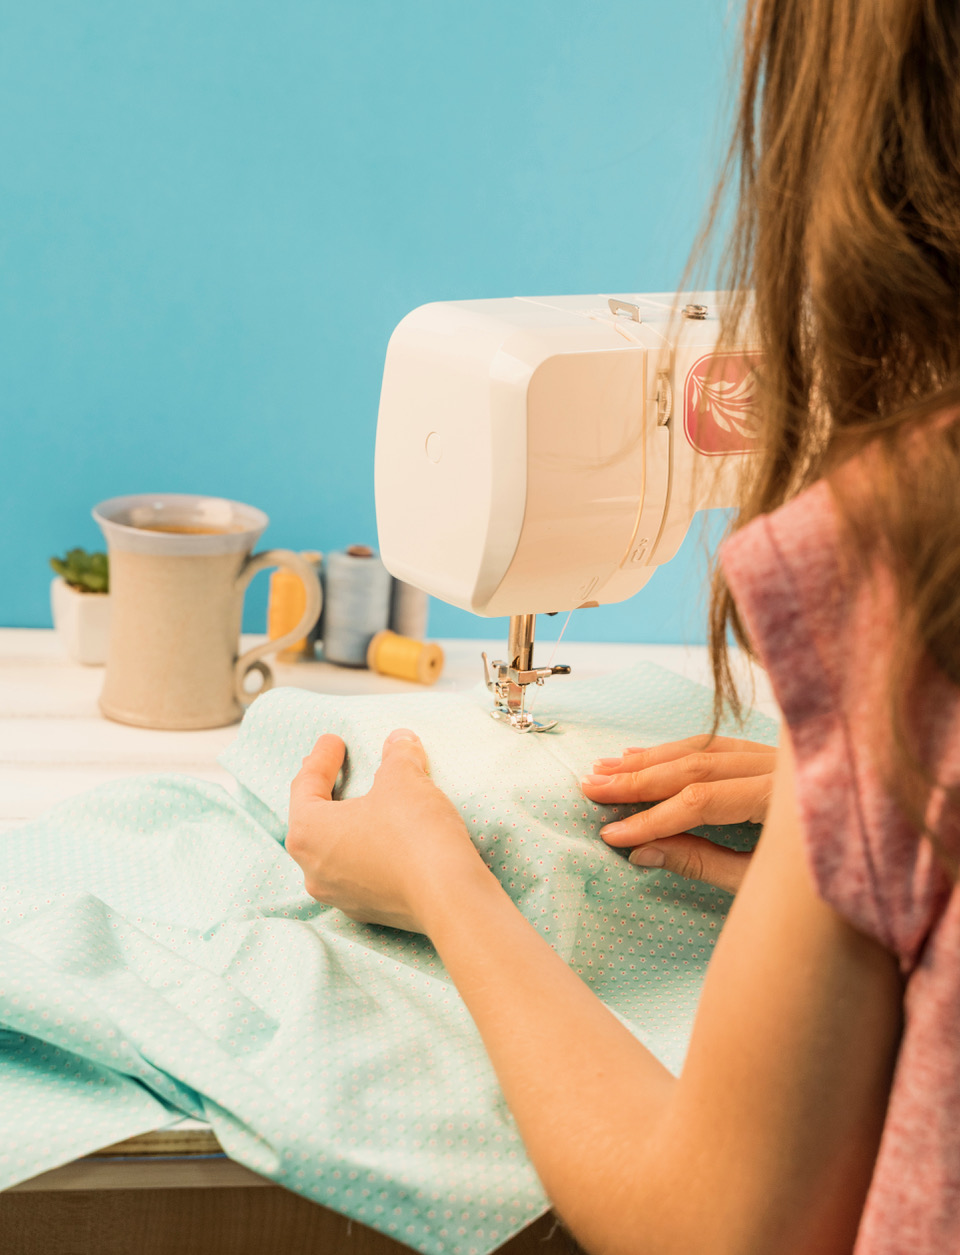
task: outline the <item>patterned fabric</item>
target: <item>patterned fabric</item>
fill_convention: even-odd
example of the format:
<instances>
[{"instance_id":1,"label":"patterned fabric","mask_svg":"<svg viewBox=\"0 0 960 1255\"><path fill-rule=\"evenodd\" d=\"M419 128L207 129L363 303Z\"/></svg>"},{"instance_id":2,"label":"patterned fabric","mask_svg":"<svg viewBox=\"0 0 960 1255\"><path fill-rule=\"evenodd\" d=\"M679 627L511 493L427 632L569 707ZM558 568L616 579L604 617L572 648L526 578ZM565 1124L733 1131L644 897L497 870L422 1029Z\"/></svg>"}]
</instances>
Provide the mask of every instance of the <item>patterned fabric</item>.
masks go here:
<instances>
[{"instance_id":1,"label":"patterned fabric","mask_svg":"<svg viewBox=\"0 0 960 1255\"><path fill-rule=\"evenodd\" d=\"M797 762L797 792L805 843L814 880L823 899L860 930L897 955L905 981L904 1030L879 1153L858 1236L855 1255L942 1255L960 1250L960 892L926 840L921 841L883 781L875 756L876 733L885 719L884 699L895 608L893 582L882 569L871 582L858 578L853 564L841 562L837 515L828 486L822 481L773 514L757 519L725 544L724 570L751 638L766 666L790 732ZM949 783L960 783L960 694L942 675L930 674L911 695L916 738L913 748L929 769ZM929 815L948 851L960 855L960 812L935 794Z\"/></svg>"},{"instance_id":2,"label":"patterned fabric","mask_svg":"<svg viewBox=\"0 0 960 1255\"><path fill-rule=\"evenodd\" d=\"M703 730L710 722L708 691L647 664L594 683L555 682L539 701L562 720L558 733L520 736L490 719L487 692L343 699L286 689L257 700L223 761L239 781L237 797L211 784L174 776L125 780L71 800L0 841L0 1188L183 1114L209 1120L228 1154L259 1173L425 1252L485 1255L542 1213L547 1205L469 1015L426 938L353 922L305 895L300 872L283 850L289 782L320 732L340 732L350 748L343 796L366 792L388 731L409 725L422 736L437 783L455 800L478 847L526 916L638 1036L673 1070L682 1062L704 973L730 899L709 886L635 868L596 836L600 825L623 812L584 801L576 782L597 756L639 741L652 744ZM742 849L753 845L756 828L724 829L724 840ZM773 741L774 722L756 715L750 733Z\"/></svg>"}]
</instances>

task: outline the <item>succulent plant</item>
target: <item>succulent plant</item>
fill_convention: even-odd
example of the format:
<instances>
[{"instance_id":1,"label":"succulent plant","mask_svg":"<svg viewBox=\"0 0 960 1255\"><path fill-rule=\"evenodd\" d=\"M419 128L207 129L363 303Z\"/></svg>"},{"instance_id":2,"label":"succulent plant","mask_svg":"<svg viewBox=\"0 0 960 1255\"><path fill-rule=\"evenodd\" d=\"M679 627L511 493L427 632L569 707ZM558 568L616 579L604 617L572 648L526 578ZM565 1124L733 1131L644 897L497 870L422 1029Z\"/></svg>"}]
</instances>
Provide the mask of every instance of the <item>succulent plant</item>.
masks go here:
<instances>
[{"instance_id":1,"label":"succulent plant","mask_svg":"<svg viewBox=\"0 0 960 1255\"><path fill-rule=\"evenodd\" d=\"M107 555L102 552L89 553L82 548L72 548L63 558L51 557L50 564L54 571L63 578L67 584L83 592L98 593L107 593L109 589L109 572Z\"/></svg>"}]
</instances>

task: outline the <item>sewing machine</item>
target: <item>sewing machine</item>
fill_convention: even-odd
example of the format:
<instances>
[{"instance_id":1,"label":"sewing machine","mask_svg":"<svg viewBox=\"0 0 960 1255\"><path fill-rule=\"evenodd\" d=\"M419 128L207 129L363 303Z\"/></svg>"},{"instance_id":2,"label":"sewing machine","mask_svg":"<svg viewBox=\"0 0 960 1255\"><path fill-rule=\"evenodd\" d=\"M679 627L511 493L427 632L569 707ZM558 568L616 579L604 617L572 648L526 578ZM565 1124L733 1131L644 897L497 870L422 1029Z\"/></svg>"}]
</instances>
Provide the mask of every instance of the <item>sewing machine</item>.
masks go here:
<instances>
[{"instance_id":1,"label":"sewing machine","mask_svg":"<svg viewBox=\"0 0 960 1255\"><path fill-rule=\"evenodd\" d=\"M398 324L387 347L378 423L375 466L377 519L382 559L390 573L451 604L483 616L511 616L507 656L489 663L483 654L485 680L495 699L492 714L521 732L547 730L555 723L534 720L526 706L527 688L571 669L532 663L536 615L617 602L633 596L677 551L697 510L735 504L739 469L755 442L755 348L747 343L723 354L715 352L723 293L533 297L432 303L415 309Z\"/></svg>"}]
</instances>

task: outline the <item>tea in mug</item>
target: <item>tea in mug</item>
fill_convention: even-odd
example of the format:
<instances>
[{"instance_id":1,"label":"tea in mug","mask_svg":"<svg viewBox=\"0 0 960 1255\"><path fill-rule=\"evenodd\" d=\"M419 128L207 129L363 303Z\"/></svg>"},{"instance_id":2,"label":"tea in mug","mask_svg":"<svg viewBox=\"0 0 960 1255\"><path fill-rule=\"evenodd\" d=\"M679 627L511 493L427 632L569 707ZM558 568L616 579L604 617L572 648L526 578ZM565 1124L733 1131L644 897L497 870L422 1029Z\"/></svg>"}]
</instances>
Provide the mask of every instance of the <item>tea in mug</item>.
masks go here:
<instances>
[{"instance_id":1,"label":"tea in mug","mask_svg":"<svg viewBox=\"0 0 960 1255\"><path fill-rule=\"evenodd\" d=\"M141 523L130 524L136 529L167 534L205 534L203 535L237 533L244 530L243 526L239 524L223 526L217 526L158 522L149 524Z\"/></svg>"}]
</instances>

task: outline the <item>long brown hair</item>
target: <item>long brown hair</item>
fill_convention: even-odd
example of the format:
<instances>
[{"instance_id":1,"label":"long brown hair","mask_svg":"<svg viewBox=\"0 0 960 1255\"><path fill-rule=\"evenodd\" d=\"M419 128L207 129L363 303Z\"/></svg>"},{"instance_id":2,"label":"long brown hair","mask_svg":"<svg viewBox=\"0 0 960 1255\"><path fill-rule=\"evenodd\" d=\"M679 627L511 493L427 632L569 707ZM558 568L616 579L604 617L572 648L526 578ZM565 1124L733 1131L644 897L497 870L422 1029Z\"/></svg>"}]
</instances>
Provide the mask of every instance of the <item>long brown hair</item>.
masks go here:
<instances>
[{"instance_id":1,"label":"long brown hair","mask_svg":"<svg viewBox=\"0 0 960 1255\"><path fill-rule=\"evenodd\" d=\"M817 479L827 476L856 554L883 555L895 576L900 612L892 649L886 725L902 799L917 816L933 782L923 767L911 732L907 696L923 668L933 664L960 686L960 424L950 410L960 405L960 3L956 0L748 0L744 26L744 68L735 136L712 214L715 219L726 188L737 189L738 208L722 284L736 294L722 334L731 342L749 318L760 341L763 433L759 453L746 475L733 531L780 505ZM710 639L719 712L726 703L740 710L727 651L728 630L749 651L750 645L720 570L714 576L710 615ZM850 494L836 468L870 445L870 481Z\"/></svg>"}]
</instances>

